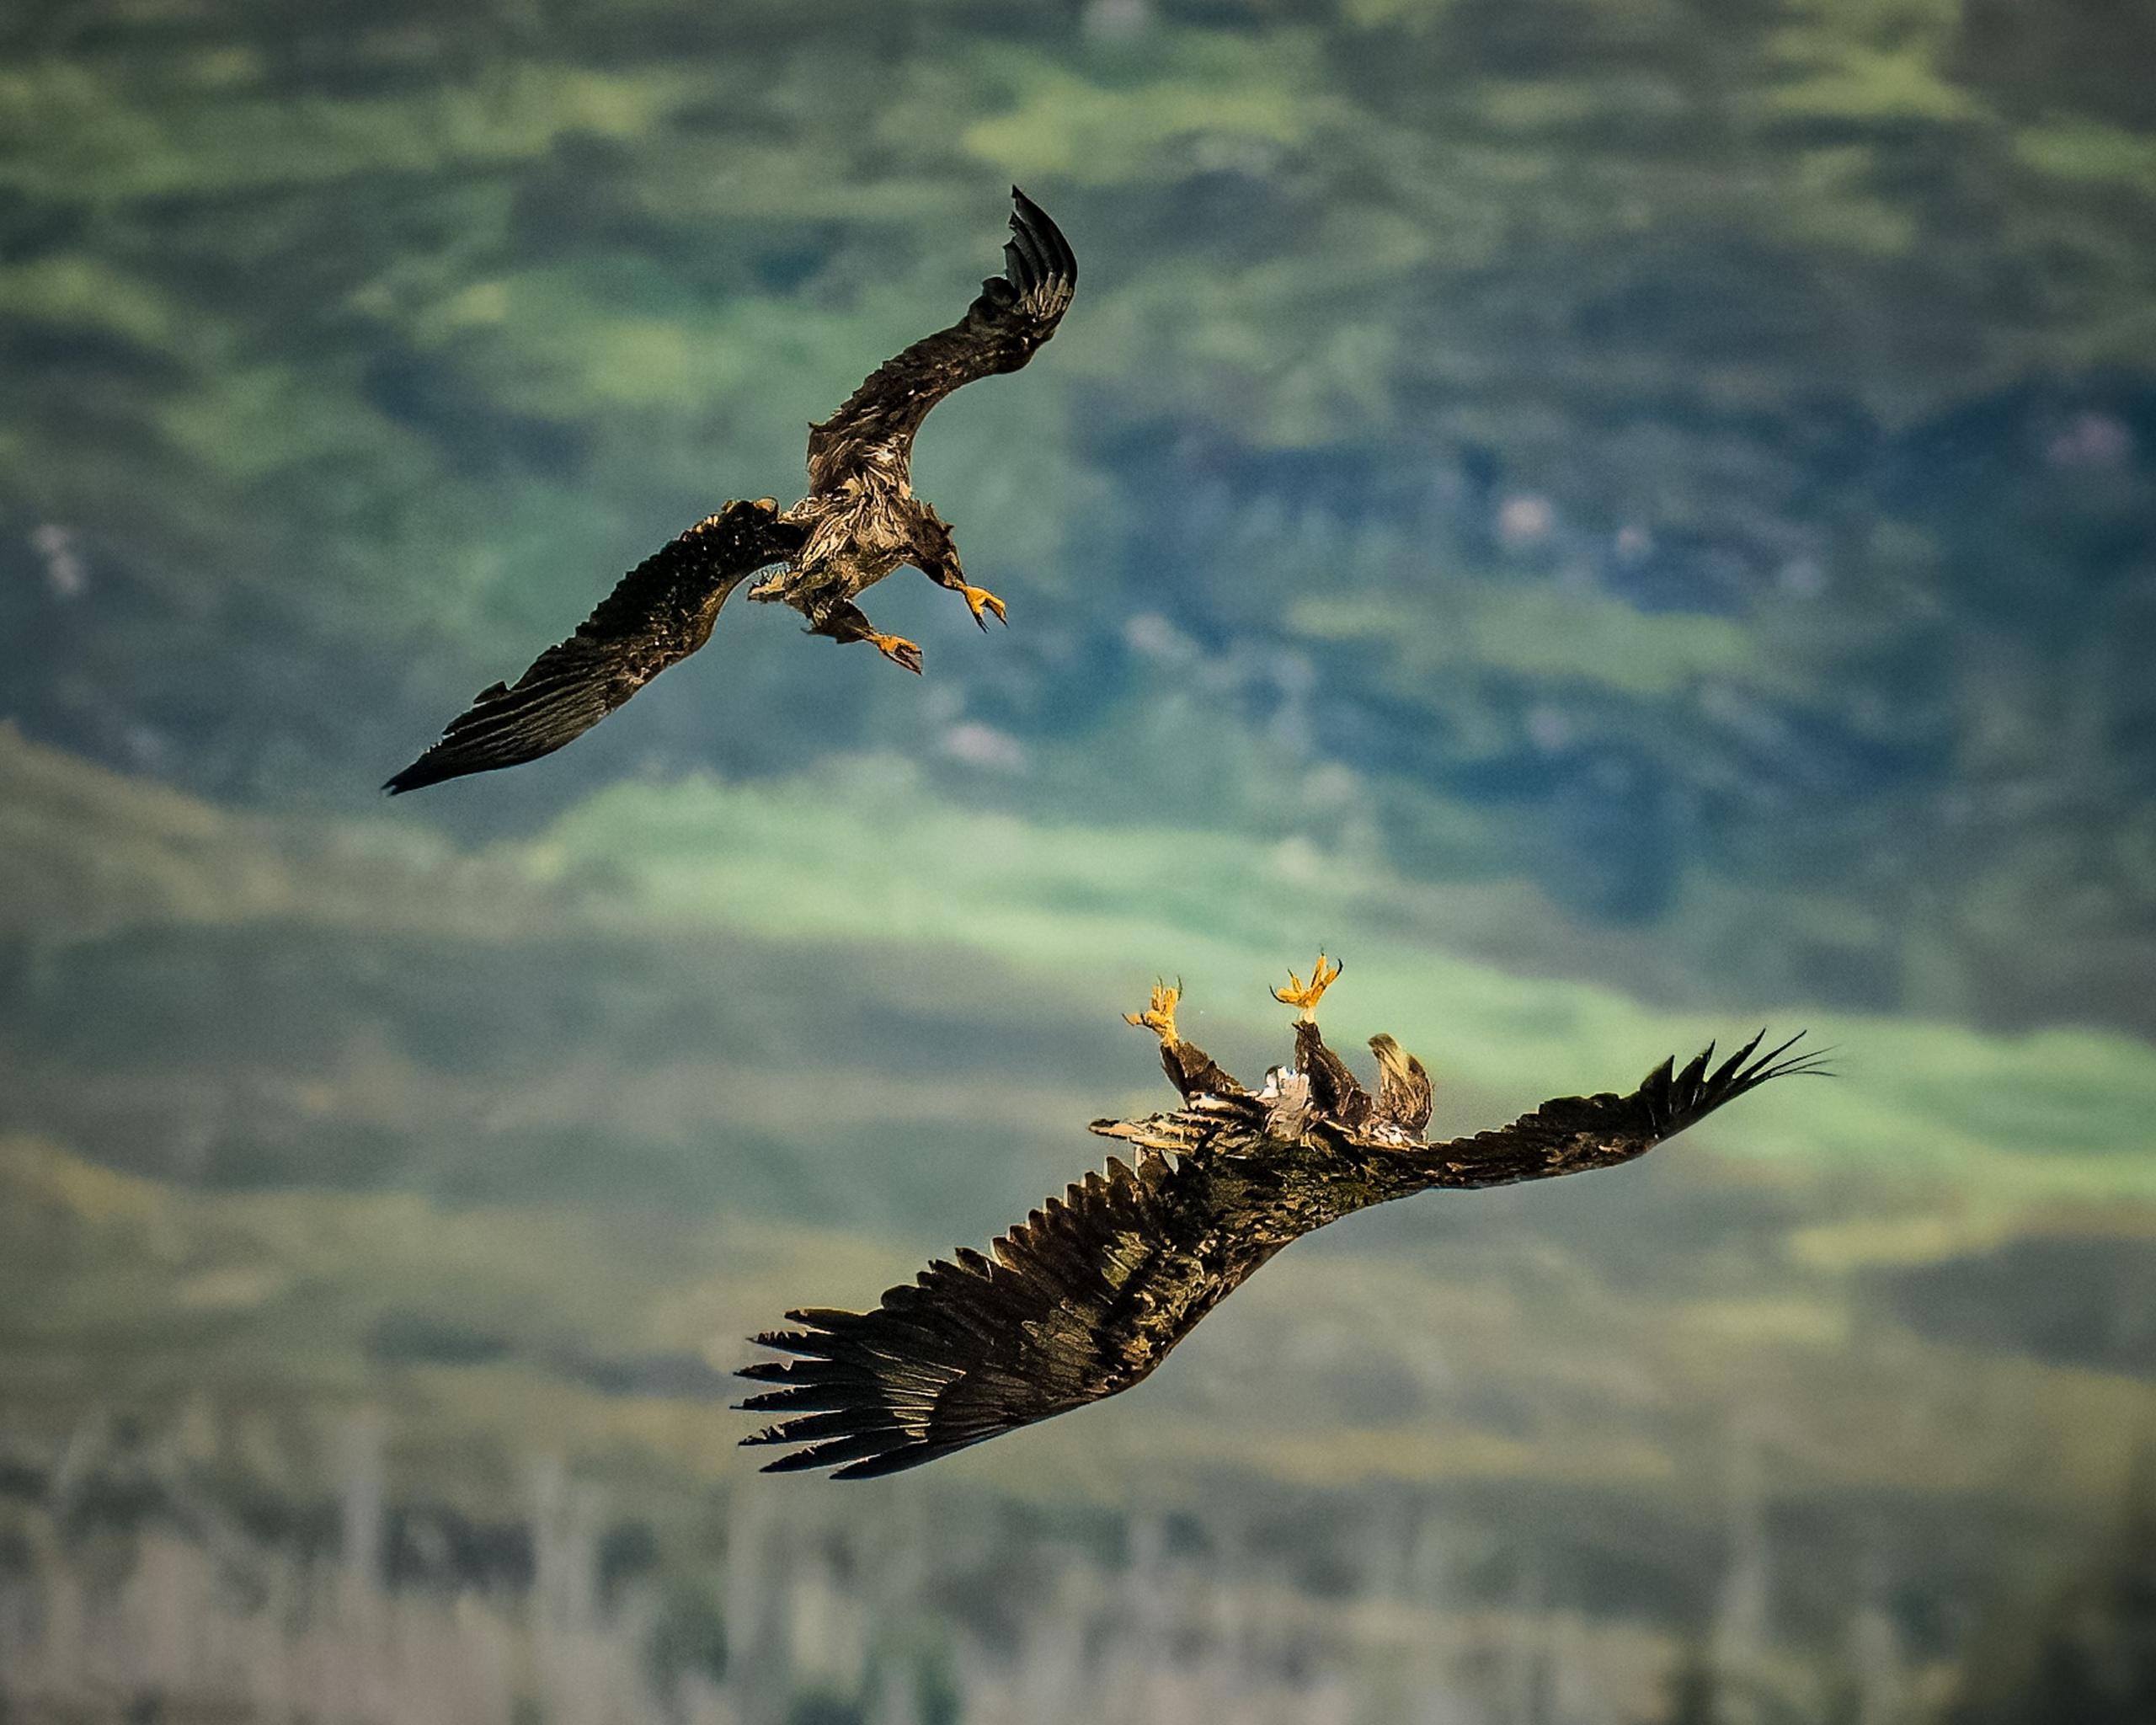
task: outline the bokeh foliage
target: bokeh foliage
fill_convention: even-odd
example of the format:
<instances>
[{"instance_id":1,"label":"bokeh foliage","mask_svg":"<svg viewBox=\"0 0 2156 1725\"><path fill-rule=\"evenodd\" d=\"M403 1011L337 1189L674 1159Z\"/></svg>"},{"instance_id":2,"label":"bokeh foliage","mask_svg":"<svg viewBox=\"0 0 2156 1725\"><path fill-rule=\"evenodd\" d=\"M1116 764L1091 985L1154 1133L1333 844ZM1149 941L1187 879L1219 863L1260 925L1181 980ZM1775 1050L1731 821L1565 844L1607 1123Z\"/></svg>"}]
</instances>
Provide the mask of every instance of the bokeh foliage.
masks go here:
<instances>
[{"instance_id":1,"label":"bokeh foliage","mask_svg":"<svg viewBox=\"0 0 2156 1725\"><path fill-rule=\"evenodd\" d=\"M931 646L925 686L733 616L708 659L526 786L438 796L431 816L468 834L531 825L632 763L782 776L876 738L933 764L921 793L1048 817L1073 806L1380 853L1413 877L1526 881L1591 924L1648 927L1737 996L1769 991L2015 1024L2093 1019L2148 1029L2156 929L2156 717L2145 670L2156 629L2156 163L2148 143L2156 8L1945 0L1727 6L1662 0L1017 4L280 6L24 1L0 21L0 559L3 705L34 734L239 801L353 808L472 690L561 632L627 562L720 499L797 485L802 430L887 350L953 313L993 254L1002 183L1016 177L1058 212L1085 259L1079 307L1039 366L947 404L922 441L920 475L1019 622L985 644L908 576L878 592L878 611ZM1726 964L1732 923L1772 931Z\"/></svg>"},{"instance_id":2,"label":"bokeh foliage","mask_svg":"<svg viewBox=\"0 0 2156 1725\"><path fill-rule=\"evenodd\" d=\"M1159 968L1183 975L1187 1025L1250 1076L1286 1046L1262 983L1324 940L1351 965L1327 1022L1342 1046L1385 1028L1433 1060L1444 1124L1466 1128L1766 1019L1845 1044L1837 1084L1776 1087L1625 1176L1398 1209L1324 1236L1239 1297L1145 1394L957 1463L950 1489L1108 1503L1362 1502L1428 1487L1486 1532L1492 1589L1535 1563L1668 1632L1698 1626L1722 1557L1723 1471L1749 1431L1773 1465L1785 1632L1828 1662L1854 1573L1882 1564L1925 1657L1957 1658L1971 1605L2107 1514L2151 1419L2156 988L2156 4L2141 0L14 0L0 13L0 1407L12 1429L59 1433L98 1407L305 1428L324 1407L386 1407L404 1482L483 1507L515 1478L534 1434L666 1505L735 1470L722 1374L787 1303L866 1299L926 1252L985 1236L1085 1165L1084 1119L1161 1100L1144 1044L1115 1020ZM798 489L803 430L888 351L955 314L995 253L1011 179L1054 211L1083 259L1077 305L1037 365L939 409L916 471L1014 622L989 639L910 574L869 601L930 654L921 681L738 606L706 654L555 760L384 806L372 790L477 689L566 631L623 567L722 499ZM691 1613L669 1658L706 1658L724 1626Z\"/></svg>"}]
</instances>

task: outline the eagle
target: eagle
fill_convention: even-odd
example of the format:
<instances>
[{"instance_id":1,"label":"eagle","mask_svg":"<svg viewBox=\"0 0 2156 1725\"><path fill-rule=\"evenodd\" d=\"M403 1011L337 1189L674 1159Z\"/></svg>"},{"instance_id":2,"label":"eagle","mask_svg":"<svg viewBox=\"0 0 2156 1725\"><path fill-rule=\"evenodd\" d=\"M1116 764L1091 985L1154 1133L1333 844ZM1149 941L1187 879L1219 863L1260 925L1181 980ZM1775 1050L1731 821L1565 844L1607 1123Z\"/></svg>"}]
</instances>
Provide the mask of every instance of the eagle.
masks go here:
<instances>
[{"instance_id":1,"label":"eagle","mask_svg":"<svg viewBox=\"0 0 2156 1725\"><path fill-rule=\"evenodd\" d=\"M563 747L627 701L650 680L706 644L724 600L745 579L771 569L747 596L791 605L808 620L808 633L841 642L867 641L894 662L920 674L923 658L914 642L877 630L855 601L862 590L907 563L961 596L985 632L989 615L1006 622L1004 601L965 581L950 526L911 490L910 464L914 438L928 412L950 393L978 378L1022 369L1054 332L1075 291L1076 259L1060 230L1015 186L1003 275L988 279L958 323L915 342L873 372L830 418L811 427L807 454L808 494L783 511L773 498L728 502L628 573L570 638L542 653L516 682L488 686L424 753L383 786L392 795L457 777L521 764Z\"/></svg>"},{"instance_id":2,"label":"eagle","mask_svg":"<svg viewBox=\"0 0 2156 1725\"><path fill-rule=\"evenodd\" d=\"M1128 1390L1144 1380L1211 1310L1286 1245L1347 1215L1434 1188L1479 1188L1582 1172L1633 1160L1737 1097L1782 1076L1822 1072L1820 1053L1794 1052L1804 1033L1762 1053L1763 1030L1716 1065L1713 1044L1681 1068L1665 1060L1631 1093L1555 1098L1503 1128L1439 1142L1425 1140L1433 1086L1424 1065L1388 1035L1370 1039L1379 1071L1374 1094L1321 1038L1315 1008L1341 969L1321 954L1307 984L1294 973L1273 997L1298 1009L1294 1060L1251 1092L1177 1031L1179 988L1161 985L1129 1022L1156 1034L1164 1069L1183 1104L1171 1113L1091 1123L1092 1132L1134 1147L1133 1163L1113 1156L980 1252L963 1248L885 1294L873 1311L802 1308L786 1314L792 1327L755 1336L754 1344L789 1357L750 1364L738 1375L776 1387L750 1396L739 1408L785 1416L742 1443L791 1447L764 1471L830 1468L837 1479L865 1479L902 1471Z\"/></svg>"}]
</instances>

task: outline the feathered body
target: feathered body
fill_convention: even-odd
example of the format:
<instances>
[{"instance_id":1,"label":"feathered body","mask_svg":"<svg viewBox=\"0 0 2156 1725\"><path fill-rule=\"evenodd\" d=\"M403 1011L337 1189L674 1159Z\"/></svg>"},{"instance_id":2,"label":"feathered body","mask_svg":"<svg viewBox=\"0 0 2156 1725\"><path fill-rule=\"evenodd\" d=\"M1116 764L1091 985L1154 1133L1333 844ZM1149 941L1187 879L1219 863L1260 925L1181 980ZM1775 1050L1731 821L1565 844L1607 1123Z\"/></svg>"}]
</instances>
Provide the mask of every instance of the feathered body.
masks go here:
<instances>
[{"instance_id":1,"label":"feathered body","mask_svg":"<svg viewBox=\"0 0 2156 1725\"><path fill-rule=\"evenodd\" d=\"M1665 1060L1631 1093L1556 1098L1500 1130L1434 1143L1422 1137L1432 1097L1427 1072L1389 1038L1377 1038L1380 1086L1373 1097L1318 1034L1309 1009L1331 979L1321 969L1311 987L1275 992L1305 1008L1295 1067L1275 1070L1258 1092L1249 1092L1174 1031L1174 991L1157 991L1151 1010L1132 1017L1161 1034L1164 1067L1184 1097L1181 1108L1131 1120L1094 1122L1091 1130L1132 1146L1134 1162L1113 1156L981 1252L963 1250L887 1293L868 1313L808 1308L787 1314L796 1327L755 1338L792 1358L749 1365L742 1376L776 1386L742 1406L787 1416L744 1442L798 1446L771 1469L834 1467L841 1478L894 1472L1129 1389L1144 1380L1209 1311L1286 1245L1359 1210L1438 1188L1476 1188L1572 1174L1630 1161L1733 1099L1781 1075L1820 1070L1788 1043L1762 1055L1757 1036L1716 1066L1710 1047L1681 1070Z\"/></svg>"},{"instance_id":2,"label":"feathered body","mask_svg":"<svg viewBox=\"0 0 2156 1725\"><path fill-rule=\"evenodd\" d=\"M654 676L706 644L724 600L744 579L773 569L749 596L791 605L807 619L810 632L839 641L867 641L906 669L921 670L921 650L910 641L877 631L855 602L861 591L909 563L963 597L978 623L1006 612L1000 598L965 581L950 526L911 490L910 456L915 435L932 406L969 381L1020 369L1053 334L1075 289L1076 259L1055 224L1015 187L1005 275L988 279L960 322L915 343L870 375L831 418L810 428L807 494L783 512L773 499L729 503L633 570L568 640L543 654L515 685L494 684L447 728L440 741L385 785L393 793L532 760L562 747L624 702Z\"/></svg>"}]
</instances>

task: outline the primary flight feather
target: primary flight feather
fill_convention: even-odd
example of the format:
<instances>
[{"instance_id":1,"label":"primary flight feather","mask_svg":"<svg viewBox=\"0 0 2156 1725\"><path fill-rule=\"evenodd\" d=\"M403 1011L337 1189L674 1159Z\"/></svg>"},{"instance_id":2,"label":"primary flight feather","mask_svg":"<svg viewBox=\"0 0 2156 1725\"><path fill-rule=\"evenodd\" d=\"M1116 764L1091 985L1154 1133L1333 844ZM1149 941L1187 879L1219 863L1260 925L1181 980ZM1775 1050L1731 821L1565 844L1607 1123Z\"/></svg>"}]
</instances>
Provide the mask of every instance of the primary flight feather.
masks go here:
<instances>
[{"instance_id":1,"label":"primary flight feather","mask_svg":"<svg viewBox=\"0 0 2156 1725\"><path fill-rule=\"evenodd\" d=\"M1158 989L1148 1010L1129 1017L1159 1035L1164 1069L1184 1099L1181 1109L1134 1120L1094 1122L1091 1130L1134 1146L1134 1165L1114 1157L1033 1213L983 1253L963 1249L886 1293L873 1311L802 1309L787 1314L793 1327L755 1337L756 1344L792 1357L750 1365L739 1375L771 1387L741 1406L785 1417L744 1443L792 1447L766 1471L830 1468L842 1479L896 1472L1124 1391L1140 1382L1219 1300L1292 1241L1352 1212L1433 1188L1481 1188L1582 1172L1633 1159L1735 1098L1779 1076L1822 1071L1815 1056L1791 1053L1797 1038L1762 1054L1757 1035L1717 1065L1710 1046L1680 1070L1666 1060L1630 1093L1556 1098L1498 1130L1434 1143L1421 1136L1431 1113L1432 1083L1421 1062L1387 1036L1372 1039L1381 1075L1374 1097L1321 1039L1313 1012L1340 969L1321 960L1310 984L1294 977L1275 996L1300 1009L1295 1060L1251 1093L1176 1031L1177 990Z\"/></svg>"},{"instance_id":2,"label":"primary flight feather","mask_svg":"<svg viewBox=\"0 0 2156 1725\"><path fill-rule=\"evenodd\" d=\"M984 630L988 613L1004 619L1002 600L965 581L949 526L911 491L910 464L914 437L933 405L969 381L1022 368L1053 334L1075 290L1077 262L1063 235L1046 214L1015 187L1004 275L988 279L959 323L915 342L870 375L830 419L812 427L808 451L808 494L784 511L771 499L728 504L632 570L569 638L543 654L515 683L485 689L434 745L384 785L393 794L469 774L520 764L560 748L622 705L653 677L706 644L726 596L747 577L781 565L749 591L750 599L789 604L808 619L810 632L840 642L864 641L917 674L922 660L915 644L875 629L854 601L862 590L907 563L962 597Z\"/></svg>"}]
</instances>

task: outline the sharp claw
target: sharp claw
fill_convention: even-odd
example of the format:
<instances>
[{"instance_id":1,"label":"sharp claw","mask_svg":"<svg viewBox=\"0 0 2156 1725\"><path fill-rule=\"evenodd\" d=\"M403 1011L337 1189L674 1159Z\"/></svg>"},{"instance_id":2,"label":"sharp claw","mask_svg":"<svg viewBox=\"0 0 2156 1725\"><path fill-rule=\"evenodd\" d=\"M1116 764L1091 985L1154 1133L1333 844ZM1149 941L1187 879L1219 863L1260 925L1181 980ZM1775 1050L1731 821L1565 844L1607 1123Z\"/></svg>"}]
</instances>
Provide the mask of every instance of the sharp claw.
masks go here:
<instances>
[{"instance_id":1,"label":"sharp claw","mask_svg":"<svg viewBox=\"0 0 2156 1725\"><path fill-rule=\"evenodd\" d=\"M922 674L923 665L921 649L913 642L894 635L873 633L868 638L883 655L917 675Z\"/></svg>"},{"instance_id":2,"label":"sharp claw","mask_svg":"<svg viewBox=\"0 0 2156 1725\"><path fill-rule=\"evenodd\" d=\"M986 612L992 611L999 622L1007 628L1006 607L1004 601L986 590L962 584L959 589L978 626L985 633L987 627Z\"/></svg>"},{"instance_id":3,"label":"sharp claw","mask_svg":"<svg viewBox=\"0 0 2156 1725\"><path fill-rule=\"evenodd\" d=\"M1328 967L1326 955L1321 951L1307 985L1291 970L1287 986L1273 990L1273 996L1282 1003L1298 1007L1305 1018L1314 1017L1315 1008L1325 992L1341 974L1342 967L1337 960Z\"/></svg>"},{"instance_id":4,"label":"sharp claw","mask_svg":"<svg viewBox=\"0 0 2156 1725\"><path fill-rule=\"evenodd\" d=\"M1165 1044L1178 1040L1175 1021L1175 1013L1181 993L1180 985L1171 988L1163 982L1156 982L1152 991L1148 1007L1139 1012L1123 1015L1128 1023L1153 1031Z\"/></svg>"}]
</instances>

